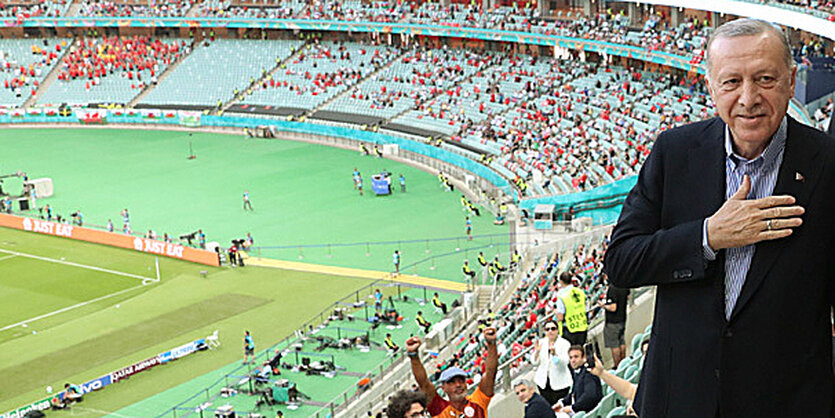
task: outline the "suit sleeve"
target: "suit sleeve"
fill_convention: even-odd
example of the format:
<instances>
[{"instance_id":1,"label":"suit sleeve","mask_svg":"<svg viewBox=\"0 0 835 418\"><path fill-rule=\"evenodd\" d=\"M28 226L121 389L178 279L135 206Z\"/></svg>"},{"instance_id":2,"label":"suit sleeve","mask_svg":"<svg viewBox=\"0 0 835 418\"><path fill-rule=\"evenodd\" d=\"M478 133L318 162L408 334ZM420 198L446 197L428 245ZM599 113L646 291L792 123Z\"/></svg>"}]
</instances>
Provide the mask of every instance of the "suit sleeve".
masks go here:
<instances>
[{"instance_id":1,"label":"suit sleeve","mask_svg":"<svg viewBox=\"0 0 835 418\"><path fill-rule=\"evenodd\" d=\"M605 253L604 268L610 280L616 287L627 288L692 281L703 278L706 265L702 245L702 226L704 218L662 228L662 208L674 202L664 202L665 181L676 174L678 167L666 167L675 165L682 166L687 158L682 155L676 163L667 162L672 158L666 155L669 141L674 139L662 132L641 170L637 182L625 200L619 220L612 233L611 245Z\"/></svg>"}]
</instances>

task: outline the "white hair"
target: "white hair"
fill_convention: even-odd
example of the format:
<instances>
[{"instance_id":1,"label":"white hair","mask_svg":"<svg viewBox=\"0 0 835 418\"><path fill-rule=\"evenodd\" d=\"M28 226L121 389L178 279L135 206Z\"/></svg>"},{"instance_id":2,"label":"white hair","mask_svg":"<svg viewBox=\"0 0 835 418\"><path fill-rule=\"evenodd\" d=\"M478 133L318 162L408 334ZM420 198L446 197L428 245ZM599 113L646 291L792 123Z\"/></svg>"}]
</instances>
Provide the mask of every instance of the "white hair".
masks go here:
<instances>
[{"instance_id":1,"label":"white hair","mask_svg":"<svg viewBox=\"0 0 835 418\"><path fill-rule=\"evenodd\" d=\"M787 67L791 69L794 65L791 49L788 39L784 31L778 26L762 20L750 18L740 18L726 23L720 26L713 32L708 40L705 51L706 54L705 59L706 69L709 76L711 65L711 59L710 52L711 46L715 40L722 38L730 38L746 36L752 36L770 32L780 40L783 47L783 58Z\"/></svg>"}]
</instances>

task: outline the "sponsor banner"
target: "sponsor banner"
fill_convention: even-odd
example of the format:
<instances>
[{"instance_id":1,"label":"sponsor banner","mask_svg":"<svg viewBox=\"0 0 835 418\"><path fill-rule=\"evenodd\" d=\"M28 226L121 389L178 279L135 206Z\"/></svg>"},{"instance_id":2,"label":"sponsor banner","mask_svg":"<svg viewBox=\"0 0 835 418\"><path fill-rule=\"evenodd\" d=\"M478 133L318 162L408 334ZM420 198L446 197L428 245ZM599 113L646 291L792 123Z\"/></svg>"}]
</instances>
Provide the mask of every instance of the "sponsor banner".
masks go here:
<instances>
[{"instance_id":1,"label":"sponsor banner","mask_svg":"<svg viewBox=\"0 0 835 418\"><path fill-rule=\"evenodd\" d=\"M83 384L79 385L82 395L89 393L93 391L101 389L105 386L109 385L113 382L109 373L96 379L90 381ZM66 392L62 390L57 396L62 400Z\"/></svg>"},{"instance_id":2,"label":"sponsor banner","mask_svg":"<svg viewBox=\"0 0 835 418\"><path fill-rule=\"evenodd\" d=\"M159 363L163 364L172 361L190 354L196 352L201 345L205 344L205 339L200 339L188 343L165 352L158 355Z\"/></svg>"},{"instance_id":3,"label":"sponsor banner","mask_svg":"<svg viewBox=\"0 0 835 418\"><path fill-rule=\"evenodd\" d=\"M158 355L144 360L110 373L109 376L113 384L123 379L125 379L137 373L144 371L161 364L158 359Z\"/></svg>"},{"instance_id":4,"label":"sponsor banner","mask_svg":"<svg viewBox=\"0 0 835 418\"><path fill-rule=\"evenodd\" d=\"M0 418L23 418L28 412L33 410L42 411L49 409L51 406L51 402L52 396L43 399L26 406L8 412L4 414L0 415Z\"/></svg>"},{"instance_id":5,"label":"sponsor banner","mask_svg":"<svg viewBox=\"0 0 835 418\"><path fill-rule=\"evenodd\" d=\"M180 358L198 351L200 347L205 345L205 337L185 344L160 354L115 371L88 382L80 386L82 394L86 394L122 380L140 372L148 370L158 365ZM37 410L42 411L50 408L52 398L56 396L63 399L64 391L46 398L23 407L18 408L0 415L0 418L23 418L26 413L32 410Z\"/></svg>"},{"instance_id":6,"label":"sponsor banner","mask_svg":"<svg viewBox=\"0 0 835 418\"><path fill-rule=\"evenodd\" d=\"M36 219L5 214L0 214L0 226L26 231L96 243L134 250L214 266L219 266L217 253L199 249L138 237L52 222Z\"/></svg>"},{"instance_id":7,"label":"sponsor banner","mask_svg":"<svg viewBox=\"0 0 835 418\"><path fill-rule=\"evenodd\" d=\"M29 108L27 111L28 114L34 116L40 115L43 113L43 109L39 108Z\"/></svg>"},{"instance_id":8,"label":"sponsor banner","mask_svg":"<svg viewBox=\"0 0 835 418\"><path fill-rule=\"evenodd\" d=\"M13 117L24 117L25 115L25 111L22 109L17 108L15 109L11 109L9 113L10 116Z\"/></svg>"},{"instance_id":9,"label":"sponsor banner","mask_svg":"<svg viewBox=\"0 0 835 418\"><path fill-rule=\"evenodd\" d=\"M108 374L92 380L82 385L80 385L82 394L86 394L91 392L102 388L113 383L110 375Z\"/></svg>"}]
</instances>

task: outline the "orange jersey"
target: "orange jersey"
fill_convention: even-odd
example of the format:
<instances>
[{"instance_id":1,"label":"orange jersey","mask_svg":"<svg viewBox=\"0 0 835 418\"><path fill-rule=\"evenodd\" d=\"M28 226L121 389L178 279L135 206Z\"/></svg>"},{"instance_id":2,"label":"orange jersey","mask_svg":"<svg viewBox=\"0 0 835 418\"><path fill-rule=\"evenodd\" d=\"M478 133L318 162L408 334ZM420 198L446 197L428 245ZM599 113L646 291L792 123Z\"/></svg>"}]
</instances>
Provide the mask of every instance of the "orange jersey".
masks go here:
<instances>
[{"instance_id":1,"label":"orange jersey","mask_svg":"<svg viewBox=\"0 0 835 418\"><path fill-rule=\"evenodd\" d=\"M467 403L463 411L458 411L451 405L449 401L436 394L428 406L428 410L433 418L486 418L488 406L492 398L487 396L477 387L475 391L472 395L467 397Z\"/></svg>"}]
</instances>

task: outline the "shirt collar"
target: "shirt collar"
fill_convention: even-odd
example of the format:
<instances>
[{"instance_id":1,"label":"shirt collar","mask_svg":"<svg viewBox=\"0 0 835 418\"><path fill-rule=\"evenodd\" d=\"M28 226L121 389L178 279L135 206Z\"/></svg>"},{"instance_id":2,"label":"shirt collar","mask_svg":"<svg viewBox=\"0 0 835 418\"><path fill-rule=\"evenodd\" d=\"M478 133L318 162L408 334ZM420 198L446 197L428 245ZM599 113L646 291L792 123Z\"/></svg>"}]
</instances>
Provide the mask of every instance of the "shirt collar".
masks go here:
<instances>
[{"instance_id":1,"label":"shirt collar","mask_svg":"<svg viewBox=\"0 0 835 418\"><path fill-rule=\"evenodd\" d=\"M761 155L751 161L755 161L762 158L764 163L763 166L769 166L775 162L784 149L787 136L787 118L784 116L777 130L772 137L769 143ZM728 125L726 123L725 130L725 146L726 156L730 158L735 162L740 161L744 162L748 160L740 156L733 151L732 138Z\"/></svg>"}]
</instances>

